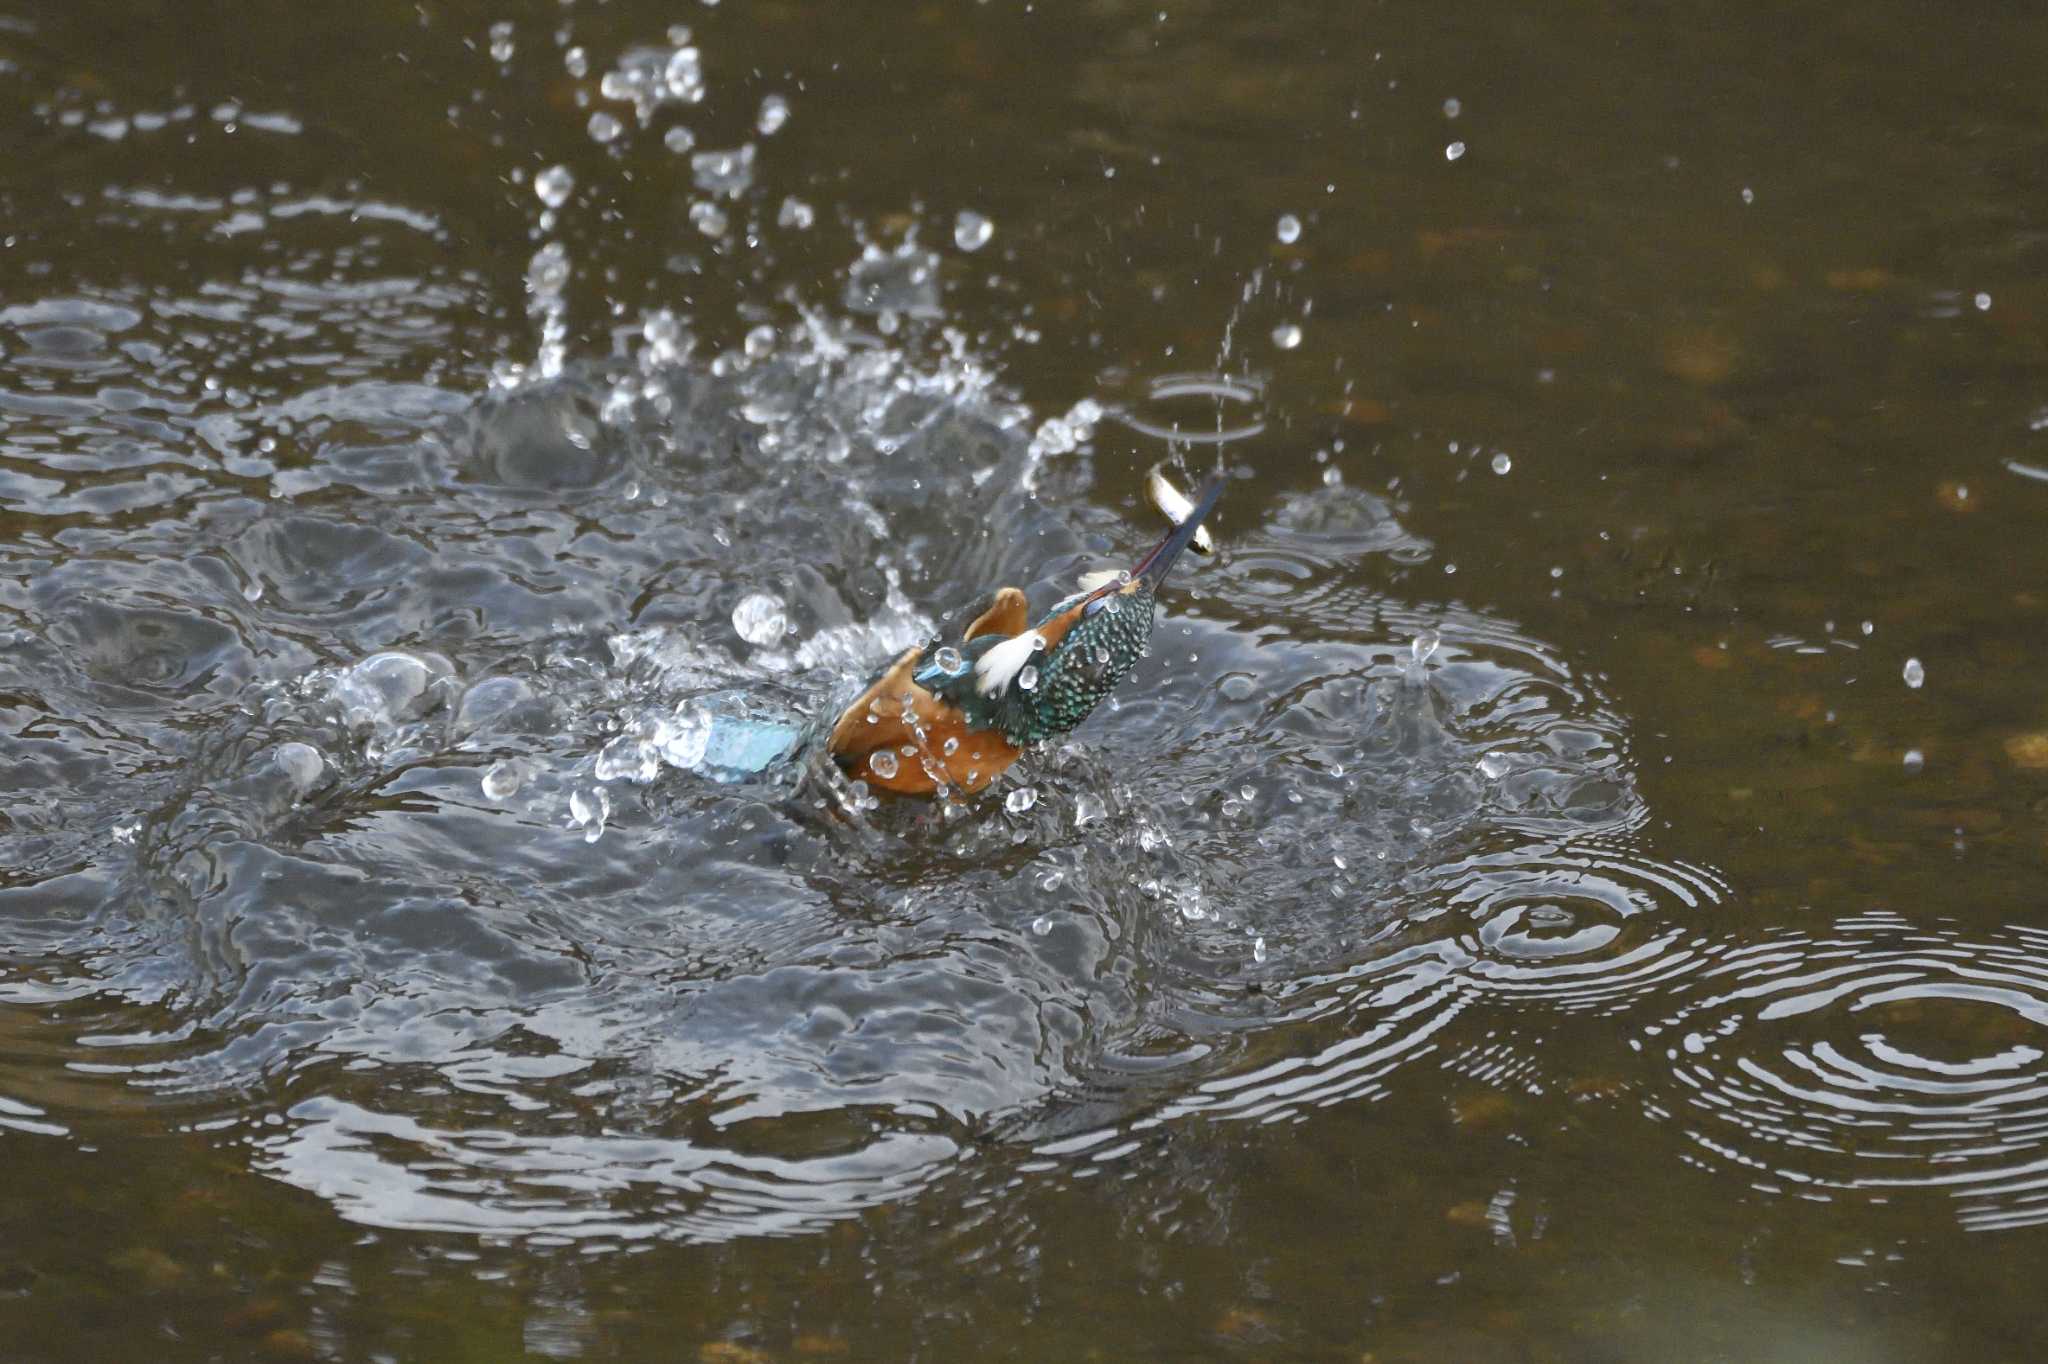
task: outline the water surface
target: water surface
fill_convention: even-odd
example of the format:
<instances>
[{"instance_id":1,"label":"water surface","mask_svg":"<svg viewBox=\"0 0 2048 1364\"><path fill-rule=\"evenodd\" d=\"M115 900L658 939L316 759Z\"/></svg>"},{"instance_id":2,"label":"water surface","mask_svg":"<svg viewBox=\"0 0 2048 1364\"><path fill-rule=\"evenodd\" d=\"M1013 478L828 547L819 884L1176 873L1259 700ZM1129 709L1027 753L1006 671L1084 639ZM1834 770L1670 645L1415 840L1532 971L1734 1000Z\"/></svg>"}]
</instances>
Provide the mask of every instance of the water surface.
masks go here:
<instances>
[{"instance_id":1,"label":"water surface","mask_svg":"<svg viewBox=\"0 0 2048 1364\"><path fill-rule=\"evenodd\" d=\"M2048 845L2048 708L2042 690L2048 431L2039 25L1895 4L1824 17L1697 8L1546 15L1098 4L859 14L831 6L618 4L475 11L369 4L344 14L20 8L0 15L0 964L0 1135L11 1172L0 1303L21 1358L1015 1358L2028 1359L2048 1191L2048 977L2038 890ZM883 805L826 771L734 778L706 755L707 717L744 711L820 722L879 665L1012 582L1046 603L1157 537L1143 479L1162 460L1185 482L1227 468L1216 555L1176 571L1147 658L1095 718L972 801Z\"/></svg>"}]
</instances>

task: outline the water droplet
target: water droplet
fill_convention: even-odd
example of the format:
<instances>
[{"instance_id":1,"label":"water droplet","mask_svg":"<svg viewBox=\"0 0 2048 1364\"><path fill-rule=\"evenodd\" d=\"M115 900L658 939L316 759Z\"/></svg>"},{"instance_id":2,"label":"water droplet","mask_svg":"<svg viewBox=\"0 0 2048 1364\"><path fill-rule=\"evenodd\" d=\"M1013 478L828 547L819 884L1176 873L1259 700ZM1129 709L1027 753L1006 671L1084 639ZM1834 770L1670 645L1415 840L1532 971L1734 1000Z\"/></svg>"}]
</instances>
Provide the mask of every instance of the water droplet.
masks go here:
<instances>
[{"instance_id":1,"label":"water droplet","mask_svg":"<svg viewBox=\"0 0 2048 1364\"><path fill-rule=\"evenodd\" d=\"M1477 768L1483 777L1495 782L1507 774L1510 766L1507 760L1499 754L1488 753L1477 761Z\"/></svg>"},{"instance_id":2,"label":"water droplet","mask_svg":"<svg viewBox=\"0 0 2048 1364\"><path fill-rule=\"evenodd\" d=\"M1923 770L1925 762L1924 754L1918 748L1906 750L1903 759L1903 766L1906 773L1911 774L1918 774Z\"/></svg>"},{"instance_id":3,"label":"water droplet","mask_svg":"<svg viewBox=\"0 0 2048 1364\"><path fill-rule=\"evenodd\" d=\"M749 357L758 359L768 355L773 351L776 339L775 329L771 326L763 324L750 329L744 338L743 347L745 352Z\"/></svg>"},{"instance_id":4,"label":"water droplet","mask_svg":"<svg viewBox=\"0 0 2048 1364\"><path fill-rule=\"evenodd\" d=\"M1916 658L1908 658L1905 663L1902 670L1903 681L1910 689L1920 689L1923 685L1925 678L1925 671L1921 662Z\"/></svg>"},{"instance_id":5,"label":"water droplet","mask_svg":"<svg viewBox=\"0 0 2048 1364\"><path fill-rule=\"evenodd\" d=\"M508 21L500 21L489 26L489 51L493 60L501 64L511 61L516 51L514 39L514 25Z\"/></svg>"},{"instance_id":6,"label":"water droplet","mask_svg":"<svg viewBox=\"0 0 2048 1364\"><path fill-rule=\"evenodd\" d=\"M786 197L780 206L777 216L778 226L800 230L809 228L815 220L815 211L810 205L794 197Z\"/></svg>"},{"instance_id":7,"label":"water droplet","mask_svg":"<svg viewBox=\"0 0 2048 1364\"><path fill-rule=\"evenodd\" d=\"M481 788L486 797L495 800L503 800L515 793L521 785L521 777L517 765L509 761L499 761L487 768L481 777Z\"/></svg>"},{"instance_id":8,"label":"water droplet","mask_svg":"<svg viewBox=\"0 0 2048 1364\"><path fill-rule=\"evenodd\" d=\"M1256 790L1254 786L1248 783L1240 787L1240 794L1243 800L1249 802L1254 800L1256 796Z\"/></svg>"},{"instance_id":9,"label":"water droplet","mask_svg":"<svg viewBox=\"0 0 2048 1364\"><path fill-rule=\"evenodd\" d=\"M960 740L956 737L948 737L942 745L941 750L943 756L950 757L958 751Z\"/></svg>"},{"instance_id":10,"label":"water droplet","mask_svg":"<svg viewBox=\"0 0 2048 1364\"><path fill-rule=\"evenodd\" d=\"M1745 205L1753 204L1755 198L1753 190L1750 187L1746 186L1741 189L1741 199Z\"/></svg>"},{"instance_id":11,"label":"water droplet","mask_svg":"<svg viewBox=\"0 0 2048 1364\"><path fill-rule=\"evenodd\" d=\"M1512 459L1506 452L1498 452L1493 456L1490 467L1496 475L1506 475L1512 470Z\"/></svg>"},{"instance_id":12,"label":"water droplet","mask_svg":"<svg viewBox=\"0 0 2048 1364\"><path fill-rule=\"evenodd\" d=\"M957 213L954 230L955 245L961 250L967 252L977 251L991 239L995 227L990 219L979 213L969 210L963 210Z\"/></svg>"},{"instance_id":13,"label":"water droplet","mask_svg":"<svg viewBox=\"0 0 2048 1364\"><path fill-rule=\"evenodd\" d=\"M868 766L875 775L884 780L893 779L899 772L899 763L895 754L887 750L876 750L868 756Z\"/></svg>"},{"instance_id":14,"label":"water droplet","mask_svg":"<svg viewBox=\"0 0 2048 1364\"><path fill-rule=\"evenodd\" d=\"M1276 227L1276 238L1283 244L1291 244L1299 240L1302 232L1302 224L1297 216L1290 213L1279 216Z\"/></svg>"},{"instance_id":15,"label":"water droplet","mask_svg":"<svg viewBox=\"0 0 2048 1364\"><path fill-rule=\"evenodd\" d=\"M1038 936L1045 936L1049 934L1052 926L1050 917L1041 915L1034 919L1031 925L1031 931Z\"/></svg>"},{"instance_id":16,"label":"water droplet","mask_svg":"<svg viewBox=\"0 0 2048 1364\"><path fill-rule=\"evenodd\" d=\"M1461 141L1452 141L1445 149L1445 156L1447 161L1454 162L1461 158L1465 154L1466 144Z\"/></svg>"},{"instance_id":17,"label":"water droplet","mask_svg":"<svg viewBox=\"0 0 2048 1364\"><path fill-rule=\"evenodd\" d=\"M1861 622L1860 629L1862 634L1867 637L1874 634L1875 626L1873 621L1867 619Z\"/></svg>"},{"instance_id":18,"label":"water droplet","mask_svg":"<svg viewBox=\"0 0 2048 1364\"><path fill-rule=\"evenodd\" d=\"M558 208L566 202L574 188L575 182L573 174L566 166L556 165L540 171L534 178L533 188L543 204L549 208Z\"/></svg>"},{"instance_id":19,"label":"water droplet","mask_svg":"<svg viewBox=\"0 0 2048 1364\"><path fill-rule=\"evenodd\" d=\"M1444 115L1447 119L1454 119L1460 116L1462 109L1460 100L1454 97L1445 99L1442 107Z\"/></svg>"},{"instance_id":20,"label":"water droplet","mask_svg":"<svg viewBox=\"0 0 2048 1364\"><path fill-rule=\"evenodd\" d=\"M689 206L688 213L690 220L704 236L718 237L724 234L729 224L727 215L712 202L696 201Z\"/></svg>"},{"instance_id":21,"label":"water droplet","mask_svg":"<svg viewBox=\"0 0 2048 1364\"><path fill-rule=\"evenodd\" d=\"M1992 296L1987 292L1979 292L1974 297L1973 303L1979 312L1989 311L1992 305Z\"/></svg>"},{"instance_id":22,"label":"water droplet","mask_svg":"<svg viewBox=\"0 0 2048 1364\"><path fill-rule=\"evenodd\" d=\"M696 144L695 136L692 130L682 125L675 125L664 131L663 144L671 153L680 154L690 151Z\"/></svg>"},{"instance_id":23,"label":"water droplet","mask_svg":"<svg viewBox=\"0 0 2048 1364\"><path fill-rule=\"evenodd\" d=\"M1036 690L1039 680L1039 672L1035 666L1027 664L1019 672L1016 679L1016 683L1019 689L1028 693Z\"/></svg>"},{"instance_id":24,"label":"water droplet","mask_svg":"<svg viewBox=\"0 0 2048 1364\"><path fill-rule=\"evenodd\" d=\"M611 810L610 797L602 787L594 787L587 793L580 790L572 792L570 798L570 813L573 824L583 829L585 843L594 843L602 837Z\"/></svg>"},{"instance_id":25,"label":"water droplet","mask_svg":"<svg viewBox=\"0 0 2048 1364\"><path fill-rule=\"evenodd\" d=\"M1074 821L1077 828L1086 826L1103 818L1106 813L1105 803L1100 797L1092 793L1085 792L1076 797L1074 812Z\"/></svg>"},{"instance_id":26,"label":"water droplet","mask_svg":"<svg viewBox=\"0 0 2048 1364\"><path fill-rule=\"evenodd\" d=\"M1033 788L1027 786L1013 789L1005 799L1005 809L1012 814L1021 814L1030 810L1036 804L1037 794Z\"/></svg>"},{"instance_id":27,"label":"water droplet","mask_svg":"<svg viewBox=\"0 0 2048 1364\"><path fill-rule=\"evenodd\" d=\"M756 592L748 594L735 607L732 614L733 625L743 640L755 645L765 646L779 641L786 631L787 623L783 601L772 594Z\"/></svg>"},{"instance_id":28,"label":"water droplet","mask_svg":"<svg viewBox=\"0 0 2048 1364\"><path fill-rule=\"evenodd\" d=\"M786 98L779 94L768 94L762 101L756 123L757 130L765 136L774 134L786 124L790 115L790 107Z\"/></svg>"},{"instance_id":29,"label":"water droplet","mask_svg":"<svg viewBox=\"0 0 2048 1364\"><path fill-rule=\"evenodd\" d=\"M1440 633L1432 629L1426 629L1415 637L1411 643L1411 658L1416 667L1426 664L1440 646Z\"/></svg>"},{"instance_id":30,"label":"water droplet","mask_svg":"<svg viewBox=\"0 0 2048 1364\"><path fill-rule=\"evenodd\" d=\"M1267 950L1265 940L1262 935L1254 939L1253 950L1253 957L1255 962L1264 963L1267 958Z\"/></svg>"},{"instance_id":31,"label":"water droplet","mask_svg":"<svg viewBox=\"0 0 2048 1364\"><path fill-rule=\"evenodd\" d=\"M959 650L950 646L943 646L933 654L933 664L946 674L959 674L965 670L965 660Z\"/></svg>"},{"instance_id":32,"label":"water droplet","mask_svg":"<svg viewBox=\"0 0 2048 1364\"><path fill-rule=\"evenodd\" d=\"M587 130L590 137L600 144L607 144L615 140L624 129L620 120L609 112L600 110L591 115L587 124Z\"/></svg>"},{"instance_id":33,"label":"water droplet","mask_svg":"<svg viewBox=\"0 0 2048 1364\"><path fill-rule=\"evenodd\" d=\"M587 50L579 45L567 48L563 55L564 68L568 75L579 80L587 76L589 71L589 62Z\"/></svg>"},{"instance_id":34,"label":"water droplet","mask_svg":"<svg viewBox=\"0 0 2048 1364\"><path fill-rule=\"evenodd\" d=\"M1271 334L1274 344L1283 350L1294 350L1301 344L1303 336L1301 327L1293 323L1283 323L1273 329Z\"/></svg>"}]
</instances>

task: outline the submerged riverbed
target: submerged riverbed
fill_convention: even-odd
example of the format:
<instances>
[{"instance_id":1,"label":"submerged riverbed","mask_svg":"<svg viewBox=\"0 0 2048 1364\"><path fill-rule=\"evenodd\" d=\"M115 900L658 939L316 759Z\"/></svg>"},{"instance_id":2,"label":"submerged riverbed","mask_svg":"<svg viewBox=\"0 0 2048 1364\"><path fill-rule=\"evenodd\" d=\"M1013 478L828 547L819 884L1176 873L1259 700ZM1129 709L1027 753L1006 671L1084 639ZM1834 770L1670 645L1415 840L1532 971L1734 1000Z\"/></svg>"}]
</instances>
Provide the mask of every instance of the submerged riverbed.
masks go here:
<instances>
[{"instance_id":1,"label":"submerged riverbed","mask_svg":"<svg viewBox=\"0 0 2048 1364\"><path fill-rule=\"evenodd\" d=\"M2048 1240L2048 240L2048 34L2029 18L1894 4L1823 16L1683 8L1601 15L1097 4L906 9L579 1L504 9L0 8L0 789L0 1353L23 1360L669 1358L2032 1359ZM1145 659L1097 715L972 799L886 803L823 771L738 776L706 743L717 714L823 719L884 662L1014 582L1042 606L1157 539L1145 474L1163 462L1185 486L1225 469L1214 554L1175 570Z\"/></svg>"}]
</instances>

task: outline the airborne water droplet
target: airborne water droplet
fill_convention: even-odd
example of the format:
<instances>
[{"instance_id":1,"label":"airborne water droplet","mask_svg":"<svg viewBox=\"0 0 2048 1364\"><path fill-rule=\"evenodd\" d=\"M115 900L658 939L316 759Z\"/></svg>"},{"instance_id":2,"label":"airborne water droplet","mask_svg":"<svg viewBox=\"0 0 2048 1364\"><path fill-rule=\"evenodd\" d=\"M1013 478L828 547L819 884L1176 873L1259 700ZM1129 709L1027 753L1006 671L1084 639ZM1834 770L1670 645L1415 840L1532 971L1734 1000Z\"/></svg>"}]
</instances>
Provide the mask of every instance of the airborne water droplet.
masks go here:
<instances>
[{"instance_id":1,"label":"airborne water droplet","mask_svg":"<svg viewBox=\"0 0 2048 1364\"><path fill-rule=\"evenodd\" d=\"M877 750L869 755L868 764L877 777L886 780L894 778L899 770L898 760L895 754L886 750Z\"/></svg>"},{"instance_id":2,"label":"airborne water droplet","mask_svg":"<svg viewBox=\"0 0 2048 1364\"><path fill-rule=\"evenodd\" d=\"M1029 692L1035 691L1039 681L1039 672L1035 666L1026 664L1019 672L1016 679L1017 685L1022 691Z\"/></svg>"},{"instance_id":3,"label":"airborne water droplet","mask_svg":"<svg viewBox=\"0 0 2048 1364\"><path fill-rule=\"evenodd\" d=\"M566 202L575 185L573 173L564 165L556 165L540 171L533 179L533 189L544 205L549 208L557 208Z\"/></svg>"},{"instance_id":4,"label":"airborne water droplet","mask_svg":"<svg viewBox=\"0 0 2048 1364\"><path fill-rule=\"evenodd\" d=\"M1925 679L1925 669L1918 658L1908 658L1903 667L1902 674L1905 684L1912 689L1921 689Z\"/></svg>"},{"instance_id":5,"label":"airborne water droplet","mask_svg":"<svg viewBox=\"0 0 2048 1364\"><path fill-rule=\"evenodd\" d=\"M962 210L955 219L954 238L957 247L964 252L976 252L992 238L994 227L992 221L983 215L969 210Z\"/></svg>"},{"instance_id":6,"label":"airborne water droplet","mask_svg":"<svg viewBox=\"0 0 2048 1364\"><path fill-rule=\"evenodd\" d=\"M787 630L787 621L782 600L770 593L748 593L735 607L732 614L733 627L745 641L756 645L767 645L777 642Z\"/></svg>"},{"instance_id":7,"label":"airborne water droplet","mask_svg":"<svg viewBox=\"0 0 2048 1364\"><path fill-rule=\"evenodd\" d=\"M1029 810L1035 805L1037 797L1035 790L1028 786L1018 788L1010 792L1005 800L1005 809L1013 814L1021 814Z\"/></svg>"},{"instance_id":8,"label":"airborne water droplet","mask_svg":"<svg viewBox=\"0 0 2048 1364\"><path fill-rule=\"evenodd\" d=\"M1272 335L1273 343L1283 350L1292 350L1298 348L1301 343L1303 335L1302 330L1296 323L1284 323L1274 328Z\"/></svg>"},{"instance_id":9,"label":"airborne water droplet","mask_svg":"<svg viewBox=\"0 0 2048 1364\"><path fill-rule=\"evenodd\" d=\"M790 115L790 107L786 98L778 94L770 94L763 98L756 124L758 131L763 135L773 135L785 125Z\"/></svg>"},{"instance_id":10,"label":"airborne water droplet","mask_svg":"<svg viewBox=\"0 0 2048 1364\"><path fill-rule=\"evenodd\" d=\"M1302 223L1293 213L1280 215L1276 225L1276 237L1282 244L1292 244L1300 238L1302 230Z\"/></svg>"},{"instance_id":11,"label":"airborne water droplet","mask_svg":"<svg viewBox=\"0 0 2048 1364\"><path fill-rule=\"evenodd\" d=\"M1447 161L1454 162L1460 159L1465 154L1466 146L1463 141L1453 141L1445 149L1445 156Z\"/></svg>"},{"instance_id":12,"label":"airborne water droplet","mask_svg":"<svg viewBox=\"0 0 2048 1364\"><path fill-rule=\"evenodd\" d=\"M965 661L960 651L950 646L945 646L934 652L933 663L942 671L949 674L958 674L965 669Z\"/></svg>"},{"instance_id":13,"label":"airborne water droplet","mask_svg":"<svg viewBox=\"0 0 2048 1364\"><path fill-rule=\"evenodd\" d=\"M1495 474L1504 476L1509 473L1512 467L1512 459L1506 452L1497 452L1491 460L1491 469Z\"/></svg>"}]
</instances>

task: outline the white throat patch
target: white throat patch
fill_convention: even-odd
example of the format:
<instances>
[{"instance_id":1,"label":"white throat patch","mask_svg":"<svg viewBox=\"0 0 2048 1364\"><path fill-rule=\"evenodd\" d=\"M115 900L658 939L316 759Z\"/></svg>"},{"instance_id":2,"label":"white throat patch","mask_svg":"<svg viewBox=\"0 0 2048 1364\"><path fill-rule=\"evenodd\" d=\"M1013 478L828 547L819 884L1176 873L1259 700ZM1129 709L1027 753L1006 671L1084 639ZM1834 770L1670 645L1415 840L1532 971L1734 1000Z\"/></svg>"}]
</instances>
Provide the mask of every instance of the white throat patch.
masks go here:
<instances>
[{"instance_id":1,"label":"white throat patch","mask_svg":"<svg viewBox=\"0 0 2048 1364\"><path fill-rule=\"evenodd\" d=\"M1045 649L1046 642L1043 636L1027 630L991 648L975 662L976 691L983 696L994 696L1006 690L1035 654Z\"/></svg>"}]
</instances>

